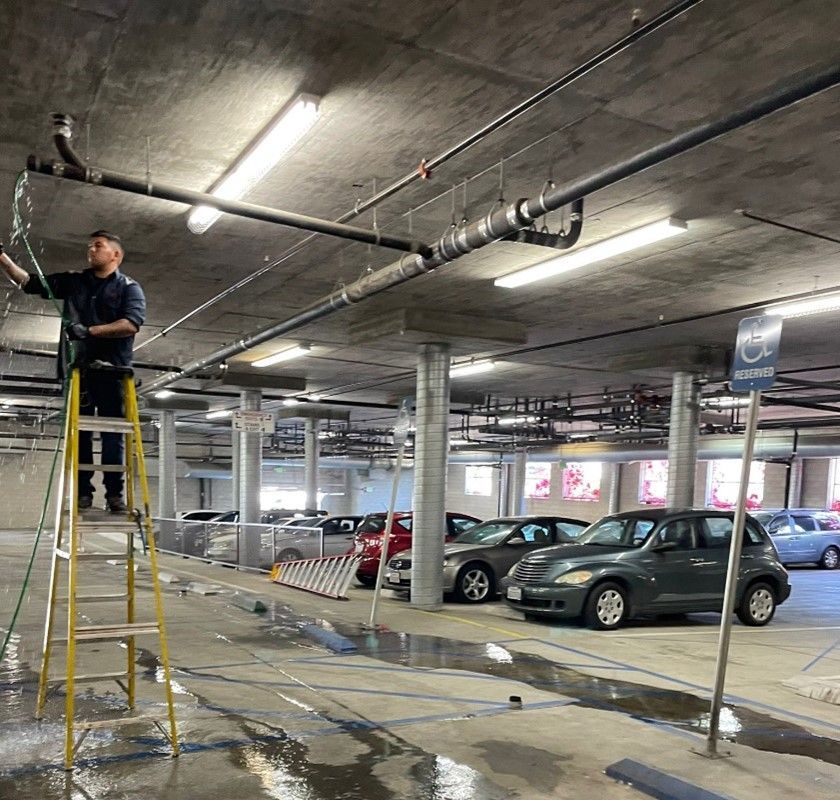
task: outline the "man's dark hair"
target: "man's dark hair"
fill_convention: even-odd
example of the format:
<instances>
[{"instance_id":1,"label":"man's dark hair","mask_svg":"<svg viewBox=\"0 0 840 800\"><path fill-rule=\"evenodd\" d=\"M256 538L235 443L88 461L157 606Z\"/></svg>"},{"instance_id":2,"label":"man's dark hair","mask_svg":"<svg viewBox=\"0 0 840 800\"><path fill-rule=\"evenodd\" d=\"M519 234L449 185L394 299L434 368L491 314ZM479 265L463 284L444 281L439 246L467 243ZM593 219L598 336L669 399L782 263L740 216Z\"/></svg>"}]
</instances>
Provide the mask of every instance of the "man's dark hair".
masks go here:
<instances>
[{"instance_id":1,"label":"man's dark hair","mask_svg":"<svg viewBox=\"0 0 840 800\"><path fill-rule=\"evenodd\" d=\"M100 229L91 233L88 237L91 239L99 237L104 238L113 244L116 244L125 256L125 248L121 239L119 236L108 231Z\"/></svg>"}]
</instances>

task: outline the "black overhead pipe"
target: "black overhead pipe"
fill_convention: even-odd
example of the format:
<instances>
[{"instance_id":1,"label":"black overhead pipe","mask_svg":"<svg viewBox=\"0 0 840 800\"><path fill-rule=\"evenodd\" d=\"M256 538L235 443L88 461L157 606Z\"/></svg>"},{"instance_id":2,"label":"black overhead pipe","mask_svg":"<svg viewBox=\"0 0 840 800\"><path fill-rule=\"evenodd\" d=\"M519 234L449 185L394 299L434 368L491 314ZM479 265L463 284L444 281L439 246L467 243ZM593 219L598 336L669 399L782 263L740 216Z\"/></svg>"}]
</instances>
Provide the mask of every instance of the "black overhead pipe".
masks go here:
<instances>
[{"instance_id":1,"label":"black overhead pipe","mask_svg":"<svg viewBox=\"0 0 840 800\"><path fill-rule=\"evenodd\" d=\"M0 353L6 352L13 355L20 355L39 358L47 358L54 359L58 356L55 351L31 348L0 346ZM133 360L133 368L176 373L180 373L182 371L180 367L173 365L160 364L152 362L148 362ZM20 380L36 380L38 379L22 378Z\"/></svg>"},{"instance_id":2,"label":"black overhead pipe","mask_svg":"<svg viewBox=\"0 0 840 800\"><path fill-rule=\"evenodd\" d=\"M426 257L431 255L431 248L421 242L375 230L370 230L300 214L236 200L222 199L211 194L185 189L171 184L138 179L122 174L88 166L80 159L71 146L73 119L70 115L52 114L55 127L54 142L64 161L60 162L52 161L43 162L36 156L30 155L27 161L27 170L51 176L163 199L192 206L203 205L231 214L402 251Z\"/></svg>"},{"instance_id":3,"label":"black overhead pipe","mask_svg":"<svg viewBox=\"0 0 840 800\"><path fill-rule=\"evenodd\" d=\"M701 124L631 157L562 188L555 188L532 199L521 199L495 208L478 221L453 228L433 244L431 256L407 256L317 300L290 318L257 331L206 356L183 365L181 376L162 376L147 385L142 393L155 391L177 380L207 368L264 342L298 329L332 314L341 309L424 274L473 251L529 226L537 219L547 213L663 162L837 85L840 81L840 64L785 86L721 119Z\"/></svg>"},{"instance_id":4,"label":"black overhead pipe","mask_svg":"<svg viewBox=\"0 0 840 800\"><path fill-rule=\"evenodd\" d=\"M571 203L570 226L568 231L561 230L554 234L543 231L538 231L532 228L520 230L508 237L507 240L531 244L558 249L568 249L576 244L582 231L584 199L580 198Z\"/></svg>"}]
</instances>

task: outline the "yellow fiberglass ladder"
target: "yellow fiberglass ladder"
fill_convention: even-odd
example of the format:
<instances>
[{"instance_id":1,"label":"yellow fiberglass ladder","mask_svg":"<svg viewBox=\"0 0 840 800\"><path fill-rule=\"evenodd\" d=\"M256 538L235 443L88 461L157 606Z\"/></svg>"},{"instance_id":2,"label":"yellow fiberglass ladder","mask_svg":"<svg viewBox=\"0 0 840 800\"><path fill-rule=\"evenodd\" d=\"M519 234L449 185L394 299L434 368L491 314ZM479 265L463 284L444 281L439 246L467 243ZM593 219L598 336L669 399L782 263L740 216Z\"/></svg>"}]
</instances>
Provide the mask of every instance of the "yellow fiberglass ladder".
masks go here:
<instances>
[{"instance_id":1,"label":"yellow fiberglass ladder","mask_svg":"<svg viewBox=\"0 0 840 800\"><path fill-rule=\"evenodd\" d=\"M36 712L36 718L42 718L49 690L64 685L66 695L65 708L66 723L64 768L71 771L78 748L91 730L138 722L153 723L170 743L174 757L179 754L163 608L149 504L148 481L144 462L138 406L132 369L105 365L85 368L105 374L98 376L122 384L125 417L116 418L80 415L81 375L77 367L70 374L64 431L62 469L59 477L50 584ZM168 727L153 715L139 716L135 714L86 722L74 720L76 685L115 680L126 694L128 710L134 712L136 699L136 636L158 635L168 720ZM124 470L128 513L123 517L79 510L77 494L79 468L85 471L102 470L100 465L79 464L79 431L118 433L125 436L125 465L105 466L110 470ZM147 542L155 609L154 621L136 620L134 539L139 527ZM127 663L117 671L77 674L79 656L76 646L107 641L124 642ZM125 584L118 593L80 592L79 588L95 578L84 568L88 563L101 565L108 562L124 566ZM101 624L86 624L97 606L123 608L118 621ZM48 675L53 646L66 646L66 669L59 678ZM66 604L66 635L55 635L57 606ZM134 509L135 478L139 483L144 513L141 517ZM117 552L103 552L100 543L116 537L121 547ZM88 549L85 539L93 534L98 538ZM92 660L99 661L105 657L98 651Z\"/></svg>"}]
</instances>

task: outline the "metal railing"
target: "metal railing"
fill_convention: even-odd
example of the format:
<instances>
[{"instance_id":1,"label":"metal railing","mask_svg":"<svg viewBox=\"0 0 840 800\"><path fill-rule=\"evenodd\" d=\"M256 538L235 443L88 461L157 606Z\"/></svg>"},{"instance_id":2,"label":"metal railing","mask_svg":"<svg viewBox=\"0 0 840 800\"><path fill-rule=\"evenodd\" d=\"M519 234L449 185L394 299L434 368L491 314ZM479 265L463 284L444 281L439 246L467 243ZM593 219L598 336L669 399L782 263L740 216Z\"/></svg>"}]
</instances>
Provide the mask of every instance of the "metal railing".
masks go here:
<instances>
[{"instance_id":1,"label":"metal railing","mask_svg":"<svg viewBox=\"0 0 840 800\"><path fill-rule=\"evenodd\" d=\"M270 571L274 563L342 555L352 548L352 543L346 536L330 537L325 541L324 528L315 526L270 525L226 522L209 522L164 518L153 518L153 525L158 549L165 552L208 561Z\"/></svg>"}]
</instances>

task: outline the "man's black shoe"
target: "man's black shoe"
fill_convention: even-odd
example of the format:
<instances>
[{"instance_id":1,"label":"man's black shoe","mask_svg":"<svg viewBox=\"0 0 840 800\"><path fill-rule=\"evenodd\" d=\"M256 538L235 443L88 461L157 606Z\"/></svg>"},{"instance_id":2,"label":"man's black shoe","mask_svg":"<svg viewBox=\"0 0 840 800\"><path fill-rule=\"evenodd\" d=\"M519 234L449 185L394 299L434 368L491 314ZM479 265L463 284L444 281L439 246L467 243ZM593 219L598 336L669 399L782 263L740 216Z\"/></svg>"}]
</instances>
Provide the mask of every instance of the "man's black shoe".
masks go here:
<instances>
[{"instance_id":1,"label":"man's black shoe","mask_svg":"<svg viewBox=\"0 0 840 800\"><path fill-rule=\"evenodd\" d=\"M86 510L91 508L93 503L93 498L90 496L80 496L78 499L78 510Z\"/></svg>"},{"instance_id":2,"label":"man's black shoe","mask_svg":"<svg viewBox=\"0 0 840 800\"><path fill-rule=\"evenodd\" d=\"M121 496L106 497L107 506L110 512L116 514L127 514L127 507Z\"/></svg>"}]
</instances>

